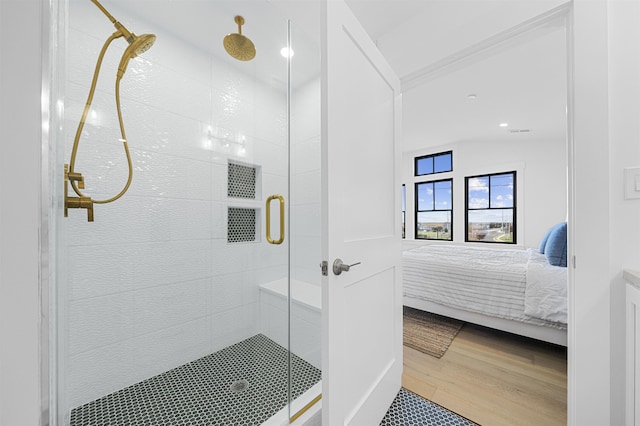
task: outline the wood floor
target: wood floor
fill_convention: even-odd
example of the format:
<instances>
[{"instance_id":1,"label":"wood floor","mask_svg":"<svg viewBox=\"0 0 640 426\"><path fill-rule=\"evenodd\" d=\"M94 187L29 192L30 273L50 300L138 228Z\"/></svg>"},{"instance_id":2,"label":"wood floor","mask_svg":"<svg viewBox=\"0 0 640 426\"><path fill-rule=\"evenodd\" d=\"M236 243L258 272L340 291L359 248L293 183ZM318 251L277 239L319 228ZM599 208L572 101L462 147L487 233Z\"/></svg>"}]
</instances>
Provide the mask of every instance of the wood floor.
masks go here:
<instances>
[{"instance_id":1,"label":"wood floor","mask_svg":"<svg viewBox=\"0 0 640 426\"><path fill-rule=\"evenodd\" d=\"M484 426L505 425L566 425L567 377L566 348L466 323L462 328L443 357L439 359L404 346L404 362L403 387L431 401Z\"/></svg>"}]
</instances>

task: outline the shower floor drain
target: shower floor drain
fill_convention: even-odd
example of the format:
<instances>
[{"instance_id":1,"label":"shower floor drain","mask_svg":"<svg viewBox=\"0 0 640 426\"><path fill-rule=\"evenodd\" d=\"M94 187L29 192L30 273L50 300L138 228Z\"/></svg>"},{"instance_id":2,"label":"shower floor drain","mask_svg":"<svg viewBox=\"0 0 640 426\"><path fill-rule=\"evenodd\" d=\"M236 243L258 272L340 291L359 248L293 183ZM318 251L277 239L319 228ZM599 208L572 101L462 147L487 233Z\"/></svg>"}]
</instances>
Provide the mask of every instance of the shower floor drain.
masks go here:
<instances>
[{"instance_id":1,"label":"shower floor drain","mask_svg":"<svg viewBox=\"0 0 640 426\"><path fill-rule=\"evenodd\" d=\"M236 393L242 392L243 391L249 388L249 382L246 380L242 379L242 380L235 381L235 382L231 384L230 388L231 392Z\"/></svg>"}]
</instances>

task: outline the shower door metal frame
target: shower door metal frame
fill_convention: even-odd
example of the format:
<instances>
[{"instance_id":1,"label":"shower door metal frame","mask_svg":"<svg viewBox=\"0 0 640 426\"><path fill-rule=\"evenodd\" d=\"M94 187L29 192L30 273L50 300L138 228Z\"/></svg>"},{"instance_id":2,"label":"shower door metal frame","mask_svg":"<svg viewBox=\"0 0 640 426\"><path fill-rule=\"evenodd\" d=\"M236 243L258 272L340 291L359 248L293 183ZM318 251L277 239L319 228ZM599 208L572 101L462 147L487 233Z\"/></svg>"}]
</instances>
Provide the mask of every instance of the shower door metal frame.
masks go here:
<instances>
[{"instance_id":1,"label":"shower door metal frame","mask_svg":"<svg viewBox=\"0 0 640 426\"><path fill-rule=\"evenodd\" d=\"M64 31L59 31L65 22L65 10L66 2L43 0L41 13L42 19L42 122L48 124L42 128L41 167L41 183L40 268L40 364L40 426L53 426L57 424L57 357L56 312L55 306L56 298L55 262L57 238L55 222L56 214L61 211L56 195L56 185L62 181L55 176L58 169L57 146L61 131L58 126L60 109L57 99L60 99L60 77L65 71L59 57L61 44L65 39Z\"/></svg>"}]
</instances>

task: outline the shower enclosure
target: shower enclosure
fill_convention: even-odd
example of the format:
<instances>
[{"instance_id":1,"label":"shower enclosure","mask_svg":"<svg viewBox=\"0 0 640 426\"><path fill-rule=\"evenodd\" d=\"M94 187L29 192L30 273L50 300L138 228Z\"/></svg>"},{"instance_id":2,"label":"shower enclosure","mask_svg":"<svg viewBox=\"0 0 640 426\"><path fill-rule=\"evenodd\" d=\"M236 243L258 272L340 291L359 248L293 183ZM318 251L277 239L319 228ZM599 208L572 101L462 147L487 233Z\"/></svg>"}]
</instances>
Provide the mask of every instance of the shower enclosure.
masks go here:
<instances>
[{"instance_id":1,"label":"shower enclosure","mask_svg":"<svg viewBox=\"0 0 640 426\"><path fill-rule=\"evenodd\" d=\"M284 424L319 399L321 370L320 221L320 59L319 44L267 0L172 1L104 0L103 6L128 29L157 35L154 47L132 59L119 84L121 110L134 174L127 192L113 203L92 205L93 221L88 221L88 209L77 205L55 219L55 365L53 417L59 425L121 425L138 424L233 425ZM57 1L56 54L53 62L57 109L54 116L55 199L63 200L63 169L69 158L100 49L114 30L113 25L90 0ZM115 97L118 64L128 43L117 38L106 53L75 157L75 171L83 175L85 196L104 200L119 192L129 177ZM238 31L237 16L243 16L242 34L255 44L255 58L241 61L227 54L223 45L224 36Z\"/></svg>"}]
</instances>

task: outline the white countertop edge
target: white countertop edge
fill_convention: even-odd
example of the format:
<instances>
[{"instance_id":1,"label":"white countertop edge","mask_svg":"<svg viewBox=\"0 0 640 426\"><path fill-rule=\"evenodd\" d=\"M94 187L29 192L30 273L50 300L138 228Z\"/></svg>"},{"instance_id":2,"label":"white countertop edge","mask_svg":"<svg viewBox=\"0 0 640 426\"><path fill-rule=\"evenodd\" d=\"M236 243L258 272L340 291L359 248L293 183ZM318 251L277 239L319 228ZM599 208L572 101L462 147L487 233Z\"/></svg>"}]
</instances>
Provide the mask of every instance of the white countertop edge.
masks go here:
<instances>
[{"instance_id":1,"label":"white countertop edge","mask_svg":"<svg viewBox=\"0 0 640 426\"><path fill-rule=\"evenodd\" d=\"M627 269L623 270L623 278L636 286L640 287L640 271L636 270L632 270Z\"/></svg>"}]
</instances>

